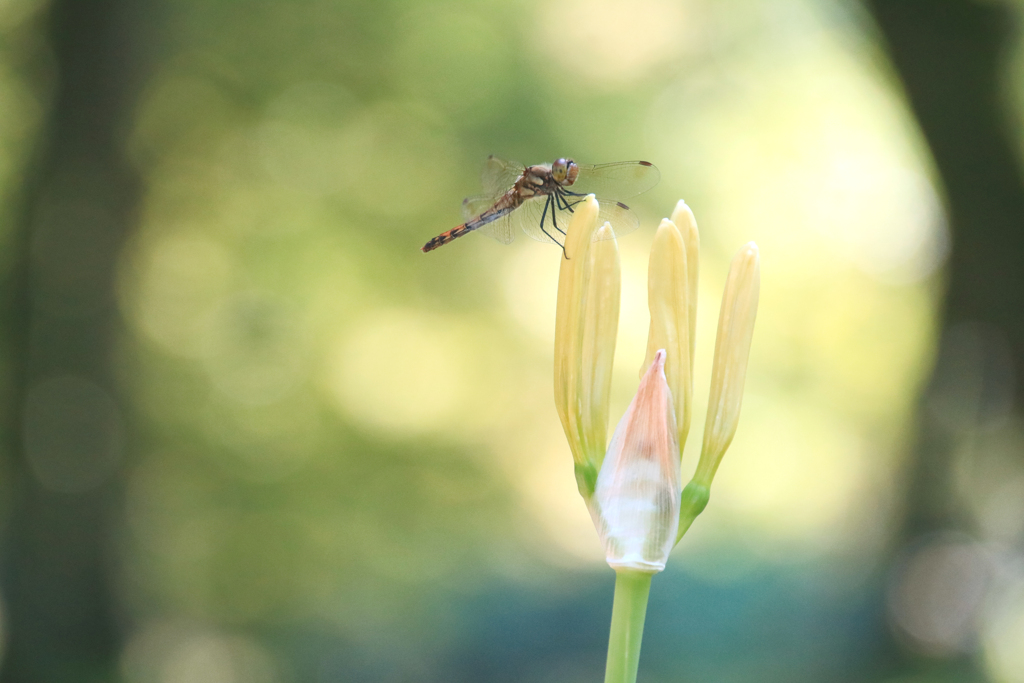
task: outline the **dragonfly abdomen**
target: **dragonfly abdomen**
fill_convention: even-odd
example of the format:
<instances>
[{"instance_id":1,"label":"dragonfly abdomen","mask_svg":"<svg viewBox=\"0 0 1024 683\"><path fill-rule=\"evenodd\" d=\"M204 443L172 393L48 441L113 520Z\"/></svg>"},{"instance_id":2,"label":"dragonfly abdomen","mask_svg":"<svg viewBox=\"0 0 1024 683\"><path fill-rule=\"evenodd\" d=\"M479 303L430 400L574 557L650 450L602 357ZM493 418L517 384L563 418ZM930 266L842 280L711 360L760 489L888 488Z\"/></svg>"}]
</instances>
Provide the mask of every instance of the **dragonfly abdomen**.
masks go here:
<instances>
[{"instance_id":1,"label":"dragonfly abdomen","mask_svg":"<svg viewBox=\"0 0 1024 683\"><path fill-rule=\"evenodd\" d=\"M471 220L465 223L440 234L430 240L420 249L424 252L428 252L446 244L463 235L480 228L506 215L517 208L522 203L522 199L510 193L503 197L489 209Z\"/></svg>"},{"instance_id":2,"label":"dragonfly abdomen","mask_svg":"<svg viewBox=\"0 0 1024 683\"><path fill-rule=\"evenodd\" d=\"M466 233L471 232L474 228L469 226L469 224L463 224L452 229L442 233L429 240L421 249L422 252L428 252L446 244Z\"/></svg>"}]
</instances>

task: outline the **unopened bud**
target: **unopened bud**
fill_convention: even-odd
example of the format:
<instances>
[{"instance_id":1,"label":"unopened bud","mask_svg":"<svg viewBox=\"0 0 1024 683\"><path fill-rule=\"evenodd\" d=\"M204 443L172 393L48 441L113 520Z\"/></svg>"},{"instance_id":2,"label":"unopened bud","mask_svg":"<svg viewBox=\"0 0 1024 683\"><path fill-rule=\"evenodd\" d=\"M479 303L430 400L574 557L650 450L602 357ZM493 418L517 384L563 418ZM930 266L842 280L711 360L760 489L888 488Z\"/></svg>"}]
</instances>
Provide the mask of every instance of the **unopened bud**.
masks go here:
<instances>
[{"instance_id":1,"label":"unopened bud","mask_svg":"<svg viewBox=\"0 0 1024 683\"><path fill-rule=\"evenodd\" d=\"M659 350L641 382L636 395L616 429L598 476L595 493L590 505L593 520L604 545L608 564L614 568L625 568L654 573L662 570L676 541L681 488L679 451L672 399L664 370L666 355L665 350Z\"/></svg>"}]
</instances>

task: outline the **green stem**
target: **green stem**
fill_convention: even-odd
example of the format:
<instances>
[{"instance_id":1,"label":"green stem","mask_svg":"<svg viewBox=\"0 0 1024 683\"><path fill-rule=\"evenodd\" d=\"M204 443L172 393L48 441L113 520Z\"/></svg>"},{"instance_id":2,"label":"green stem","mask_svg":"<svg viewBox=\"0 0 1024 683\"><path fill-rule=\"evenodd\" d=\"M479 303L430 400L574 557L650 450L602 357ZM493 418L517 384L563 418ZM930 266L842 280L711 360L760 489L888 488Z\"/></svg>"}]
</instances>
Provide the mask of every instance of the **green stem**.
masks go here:
<instances>
[{"instance_id":1,"label":"green stem","mask_svg":"<svg viewBox=\"0 0 1024 683\"><path fill-rule=\"evenodd\" d=\"M617 570L606 668L605 683L635 683L637 675L641 643L652 574L628 569Z\"/></svg>"}]
</instances>

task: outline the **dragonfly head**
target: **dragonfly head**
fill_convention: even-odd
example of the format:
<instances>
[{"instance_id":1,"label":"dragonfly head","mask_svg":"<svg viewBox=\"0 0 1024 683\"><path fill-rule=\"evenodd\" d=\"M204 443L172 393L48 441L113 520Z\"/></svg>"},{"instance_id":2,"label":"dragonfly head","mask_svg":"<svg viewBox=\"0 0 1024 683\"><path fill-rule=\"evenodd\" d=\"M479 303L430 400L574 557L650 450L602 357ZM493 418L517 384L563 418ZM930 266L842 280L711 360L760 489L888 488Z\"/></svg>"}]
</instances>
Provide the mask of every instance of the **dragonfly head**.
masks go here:
<instances>
[{"instance_id":1,"label":"dragonfly head","mask_svg":"<svg viewBox=\"0 0 1024 683\"><path fill-rule=\"evenodd\" d=\"M552 178L559 184L563 186L570 186L575 182L579 172L577 164L571 159L559 158L552 165L551 170Z\"/></svg>"}]
</instances>

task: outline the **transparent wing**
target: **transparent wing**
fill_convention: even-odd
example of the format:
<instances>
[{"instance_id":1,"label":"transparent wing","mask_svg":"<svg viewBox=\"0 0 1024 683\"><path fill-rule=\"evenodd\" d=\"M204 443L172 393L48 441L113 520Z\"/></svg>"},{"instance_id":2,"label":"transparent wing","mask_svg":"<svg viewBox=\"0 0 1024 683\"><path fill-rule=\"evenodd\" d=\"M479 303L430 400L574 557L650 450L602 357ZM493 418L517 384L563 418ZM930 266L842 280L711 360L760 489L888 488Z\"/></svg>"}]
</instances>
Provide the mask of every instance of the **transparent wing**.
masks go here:
<instances>
[{"instance_id":1,"label":"transparent wing","mask_svg":"<svg viewBox=\"0 0 1024 683\"><path fill-rule=\"evenodd\" d=\"M481 175L483 196L492 196L495 200L513 186L525 170L525 166L519 162L506 160L490 155L484 163Z\"/></svg>"},{"instance_id":2,"label":"transparent wing","mask_svg":"<svg viewBox=\"0 0 1024 683\"><path fill-rule=\"evenodd\" d=\"M506 245L513 243L517 231L514 225L509 222L507 216L482 227L478 231ZM463 199L462 212L463 218L467 223L494 205L496 199L489 195L478 195Z\"/></svg>"},{"instance_id":3,"label":"transparent wing","mask_svg":"<svg viewBox=\"0 0 1024 683\"><path fill-rule=\"evenodd\" d=\"M604 200L599 200L600 209L598 223L600 227L606 221L611 224L615 238L620 238L636 230L639 226L639 220L635 213L625 204L616 201Z\"/></svg>"},{"instance_id":4,"label":"transparent wing","mask_svg":"<svg viewBox=\"0 0 1024 683\"><path fill-rule=\"evenodd\" d=\"M625 200L652 189L660 181L660 171L649 162L639 161L629 161L595 165L579 165L579 174L574 184L566 189L576 194L594 194L599 198L611 200Z\"/></svg>"},{"instance_id":5,"label":"transparent wing","mask_svg":"<svg viewBox=\"0 0 1024 683\"><path fill-rule=\"evenodd\" d=\"M464 221L469 221L478 216L495 204L496 199L489 195L476 195L465 198L462 203L462 216Z\"/></svg>"},{"instance_id":6,"label":"transparent wing","mask_svg":"<svg viewBox=\"0 0 1024 683\"><path fill-rule=\"evenodd\" d=\"M478 229L482 233L504 244L511 244L520 230L535 240L560 246L564 244L565 233L572 218L575 206L580 200L570 197L565 204L552 198L549 202L548 196L537 196L529 199L512 212ZM639 227L639 221L635 213L624 203L610 200L599 200L599 226L607 221L611 224L616 238L627 235ZM467 220L474 218L492 205L489 197L481 195L464 199L463 210Z\"/></svg>"},{"instance_id":7,"label":"transparent wing","mask_svg":"<svg viewBox=\"0 0 1024 683\"><path fill-rule=\"evenodd\" d=\"M510 243L520 229L533 239L541 242L560 245L564 244L565 233L571 220L576 200L571 197L565 205L552 198L549 203L547 195L528 199L515 211L482 229L487 231L488 227L498 235L490 235L504 241L505 236ZM599 200L600 209L598 219L600 225L606 221L611 223L615 237L621 237L635 231L639 226L639 221L635 213L626 205L620 202L605 200Z\"/></svg>"},{"instance_id":8,"label":"transparent wing","mask_svg":"<svg viewBox=\"0 0 1024 683\"><path fill-rule=\"evenodd\" d=\"M541 221L547 197L535 197L527 200L516 209L505 216L483 227L480 231L506 244L511 243L518 232L523 231L534 239L552 244L556 243L553 238L546 237L540 227ZM550 223L549 218L546 227L556 238L559 234L549 227Z\"/></svg>"},{"instance_id":9,"label":"transparent wing","mask_svg":"<svg viewBox=\"0 0 1024 683\"><path fill-rule=\"evenodd\" d=\"M498 241L506 245L510 244L515 240L516 231L515 226L510 223L506 220L498 220L479 229L481 233Z\"/></svg>"},{"instance_id":10,"label":"transparent wing","mask_svg":"<svg viewBox=\"0 0 1024 683\"><path fill-rule=\"evenodd\" d=\"M521 215L517 216L513 214L518 223L518 227L531 238L544 243L562 245L564 241L565 232L572 217L571 212L561 209L556 209L554 201L548 201L548 195L531 198L525 202L516 213Z\"/></svg>"},{"instance_id":11,"label":"transparent wing","mask_svg":"<svg viewBox=\"0 0 1024 683\"><path fill-rule=\"evenodd\" d=\"M516 234L522 231L535 240L552 244L563 244L564 233L559 230L564 230L571 218L571 211L561 210L553 217L546 196L529 198L516 209L502 217L477 229L480 232L505 244L513 242ZM487 196L469 197L464 202L464 214L472 214L470 218L474 217L491 205L486 203ZM472 213L481 206L485 207L474 213Z\"/></svg>"}]
</instances>

